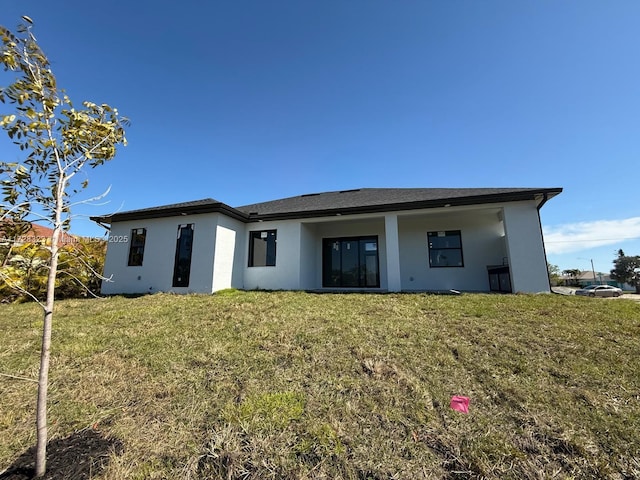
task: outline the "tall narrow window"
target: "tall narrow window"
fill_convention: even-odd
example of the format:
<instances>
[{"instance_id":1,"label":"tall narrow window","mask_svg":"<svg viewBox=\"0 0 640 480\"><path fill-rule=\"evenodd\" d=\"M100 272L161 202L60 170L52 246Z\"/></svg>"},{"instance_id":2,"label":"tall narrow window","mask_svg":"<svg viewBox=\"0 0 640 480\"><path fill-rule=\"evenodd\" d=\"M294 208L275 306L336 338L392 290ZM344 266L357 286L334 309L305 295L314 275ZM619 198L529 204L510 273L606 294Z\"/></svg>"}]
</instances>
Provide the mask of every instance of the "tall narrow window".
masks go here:
<instances>
[{"instance_id":1,"label":"tall narrow window","mask_svg":"<svg viewBox=\"0 0 640 480\"><path fill-rule=\"evenodd\" d=\"M143 262L144 249L145 245L146 235L146 228L140 228L131 230L130 245L128 261L128 266L141 266Z\"/></svg>"},{"instance_id":2,"label":"tall narrow window","mask_svg":"<svg viewBox=\"0 0 640 480\"><path fill-rule=\"evenodd\" d=\"M266 266L276 266L276 254L277 230L267 230L265 231L254 231L250 232L249 247L249 267Z\"/></svg>"},{"instance_id":3,"label":"tall narrow window","mask_svg":"<svg viewBox=\"0 0 640 480\"><path fill-rule=\"evenodd\" d=\"M448 231L428 232L429 263L430 267L464 267L463 260L461 236L461 232L457 230L455 231Z\"/></svg>"},{"instance_id":4,"label":"tall narrow window","mask_svg":"<svg viewBox=\"0 0 640 480\"><path fill-rule=\"evenodd\" d=\"M188 224L186 225L179 225L178 229L176 245L174 269L173 282L173 287L189 287L193 240L194 234L194 224Z\"/></svg>"}]
</instances>

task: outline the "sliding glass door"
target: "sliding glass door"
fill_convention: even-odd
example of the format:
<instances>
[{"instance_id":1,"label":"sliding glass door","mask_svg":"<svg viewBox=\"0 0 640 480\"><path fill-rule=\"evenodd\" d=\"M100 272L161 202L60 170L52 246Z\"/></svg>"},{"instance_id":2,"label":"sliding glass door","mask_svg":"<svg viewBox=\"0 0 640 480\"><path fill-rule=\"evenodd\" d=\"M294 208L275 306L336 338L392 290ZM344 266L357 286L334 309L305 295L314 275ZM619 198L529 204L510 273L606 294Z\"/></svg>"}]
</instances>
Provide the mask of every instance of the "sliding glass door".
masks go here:
<instances>
[{"instance_id":1,"label":"sliding glass door","mask_svg":"<svg viewBox=\"0 0 640 480\"><path fill-rule=\"evenodd\" d=\"M377 236L369 236L367 237L327 238L323 239L323 287L379 288L379 274L378 243Z\"/></svg>"}]
</instances>

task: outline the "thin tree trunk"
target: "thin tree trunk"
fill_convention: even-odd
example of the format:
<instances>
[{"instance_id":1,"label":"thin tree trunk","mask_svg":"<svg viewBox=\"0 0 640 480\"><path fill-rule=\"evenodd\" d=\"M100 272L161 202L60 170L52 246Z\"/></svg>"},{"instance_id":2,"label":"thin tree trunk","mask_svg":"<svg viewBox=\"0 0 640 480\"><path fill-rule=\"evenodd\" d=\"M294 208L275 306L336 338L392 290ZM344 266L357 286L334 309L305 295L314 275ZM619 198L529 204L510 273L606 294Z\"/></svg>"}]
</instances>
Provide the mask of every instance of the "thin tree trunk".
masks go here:
<instances>
[{"instance_id":1,"label":"thin tree trunk","mask_svg":"<svg viewBox=\"0 0 640 480\"><path fill-rule=\"evenodd\" d=\"M54 226L51 244L51 258L47 284L47 290L45 306L38 388L36 421L37 429L36 464L35 477L43 477L46 471L46 452L48 436L47 415L48 374L49 370L53 313L55 298L55 283L57 274L58 258L58 248L62 225L61 219L62 211L62 197L58 188Z\"/></svg>"},{"instance_id":2,"label":"thin tree trunk","mask_svg":"<svg viewBox=\"0 0 640 480\"><path fill-rule=\"evenodd\" d=\"M52 328L53 306L54 305L53 298L49 299L50 295L47 292L47 299L45 309L42 342L40 365L38 385L37 408L36 418L37 432L36 467L35 477L42 477L46 471L47 424L47 405L48 383L48 374L50 358L51 334ZM52 278L50 273L49 278Z\"/></svg>"}]
</instances>

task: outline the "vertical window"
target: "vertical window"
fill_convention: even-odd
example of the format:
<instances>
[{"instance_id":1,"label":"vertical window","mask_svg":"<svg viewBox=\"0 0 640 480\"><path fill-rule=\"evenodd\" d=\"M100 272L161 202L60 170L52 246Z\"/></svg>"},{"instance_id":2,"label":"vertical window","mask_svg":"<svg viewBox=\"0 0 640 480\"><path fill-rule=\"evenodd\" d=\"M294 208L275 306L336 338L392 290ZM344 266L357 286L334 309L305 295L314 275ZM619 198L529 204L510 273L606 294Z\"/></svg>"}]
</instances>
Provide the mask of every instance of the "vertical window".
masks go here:
<instances>
[{"instance_id":1,"label":"vertical window","mask_svg":"<svg viewBox=\"0 0 640 480\"><path fill-rule=\"evenodd\" d=\"M188 224L186 225L179 225L177 235L173 281L173 287L189 287L193 240L194 234L194 224Z\"/></svg>"},{"instance_id":2,"label":"vertical window","mask_svg":"<svg viewBox=\"0 0 640 480\"><path fill-rule=\"evenodd\" d=\"M455 231L448 231L428 232L427 241L428 239L429 261L430 267L463 267L463 259L461 237L461 232L457 230Z\"/></svg>"},{"instance_id":3,"label":"vertical window","mask_svg":"<svg viewBox=\"0 0 640 480\"><path fill-rule=\"evenodd\" d=\"M146 235L146 228L140 228L131 230L130 245L128 261L128 266L141 266L143 262L144 249L145 245Z\"/></svg>"},{"instance_id":4,"label":"vertical window","mask_svg":"<svg viewBox=\"0 0 640 480\"><path fill-rule=\"evenodd\" d=\"M267 230L265 231L254 231L250 232L249 247L249 267L262 266L276 266L276 254L277 230Z\"/></svg>"}]
</instances>

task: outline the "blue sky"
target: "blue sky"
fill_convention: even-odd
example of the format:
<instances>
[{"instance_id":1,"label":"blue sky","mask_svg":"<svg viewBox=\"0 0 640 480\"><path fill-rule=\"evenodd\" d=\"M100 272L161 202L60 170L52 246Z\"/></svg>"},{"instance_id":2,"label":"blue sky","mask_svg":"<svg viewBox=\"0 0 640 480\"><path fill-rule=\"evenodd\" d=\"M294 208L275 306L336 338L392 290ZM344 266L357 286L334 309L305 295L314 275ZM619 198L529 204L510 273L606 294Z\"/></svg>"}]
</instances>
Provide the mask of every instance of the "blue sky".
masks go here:
<instances>
[{"instance_id":1,"label":"blue sky","mask_svg":"<svg viewBox=\"0 0 640 480\"><path fill-rule=\"evenodd\" d=\"M30 2L3 0L0 23L13 29L25 13L35 21L34 32L51 61L59 83L76 103L86 100L113 105L133 121L127 135L129 143L112 162L88 173L90 197L111 187L107 205L77 208L76 214L92 215L211 197L235 206L305 193L365 187L564 187L564 192L544 206L541 213L549 261L563 269L578 268L609 272L617 249L640 255L640 209L638 205L640 138L640 62L638 57L640 1L503 1L253 0L194 2L112 0L101 4L77 0ZM71 228L77 234L101 235L105 232L80 215ZM0 138L0 159L19 160L21 152L6 138Z\"/></svg>"}]
</instances>

